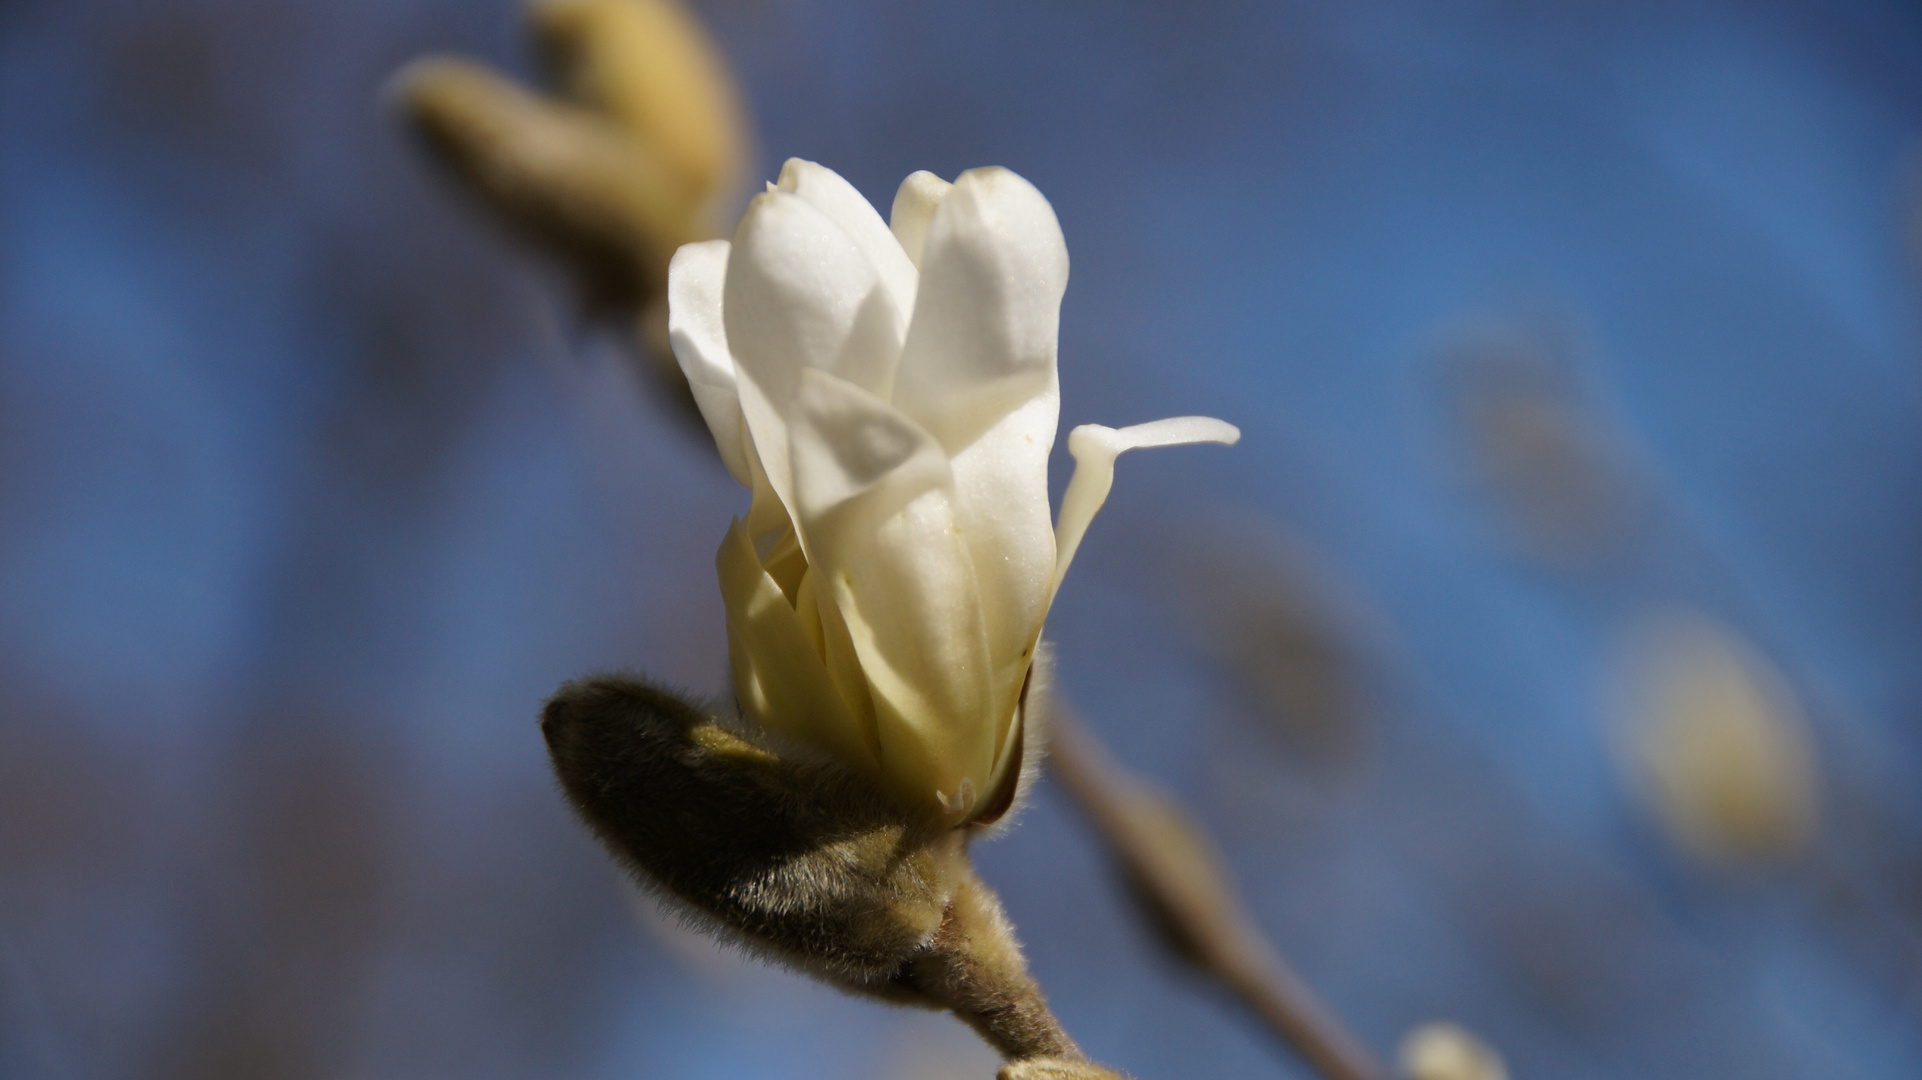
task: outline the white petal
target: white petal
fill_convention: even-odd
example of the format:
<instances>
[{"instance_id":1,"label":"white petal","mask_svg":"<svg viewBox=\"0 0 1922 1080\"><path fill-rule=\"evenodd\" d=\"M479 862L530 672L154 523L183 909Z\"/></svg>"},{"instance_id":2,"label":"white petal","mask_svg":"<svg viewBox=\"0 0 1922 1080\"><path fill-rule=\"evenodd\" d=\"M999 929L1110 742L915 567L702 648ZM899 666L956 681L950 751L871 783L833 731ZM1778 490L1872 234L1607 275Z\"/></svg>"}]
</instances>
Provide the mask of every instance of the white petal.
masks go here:
<instances>
[{"instance_id":1,"label":"white petal","mask_svg":"<svg viewBox=\"0 0 1922 1080\"><path fill-rule=\"evenodd\" d=\"M1047 463L1057 430L1058 394L1055 365L1059 302L1066 283L1067 255L1052 209L1031 184L1005 169L973 169L952 186L926 172L904 180L895 200L892 228L923 268L922 286L896 386L895 402L933 430L953 459L959 518L973 556L994 669L993 688L999 737L1005 736L1046 608L1055 556L1047 492Z\"/></svg>"},{"instance_id":2,"label":"white petal","mask_svg":"<svg viewBox=\"0 0 1922 1080\"><path fill-rule=\"evenodd\" d=\"M739 703L747 717L773 731L817 745L856 765L876 766L874 733L860 725L837 692L811 637L783 592L761 566L742 522L735 520L717 553L716 563L726 610L732 671Z\"/></svg>"},{"instance_id":3,"label":"white petal","mask_svg":"<svg viewBox=\"0 0 1922 1080\"><path fill-rule=\"evenodd\" d=\"M932 216L953 185L930 172L917 171L906 178L898 188L891 210L889 226L900 246L916 267L920 266L927 232Z\"/></svg>"},{"instance_id":4,"label":"white petal","mask_svg":"<svg viewBox=\"0 0 1922 1080\"><path fill-rule=\"evenodd\" d=\"M670 344L728 470L743 486L752 486L747 459L746 430L737 391L735 365L727 344L723 316L723 294L730 244L725 239L683 245L670 261L668 287Z\"/></svg>"},{"instance_id":5,"label":"white petal","mask_svg":"<svg viewBox=\"0 0 1922 1080\"><path fill-rule=\"evenodd\" d=\"M871 203L840 175L818 164L793 157L784 164L775 188L796 194L834 220L868 258L890 298L897 319L896 338L905 333L907 320L912 312L918 275L914 264Z\"/></svg>"},{"instance_id":6,"label":"white petal","mask_svg":"<svg viewBox=\"0 0 1922 1080\"><path fill-rule=\"evenodd\" d=\"M1235 426L1211 417L1187 416L1170 418L1119 429L1090 424L1077 427L1069 434L1068 446L1077 466L1063 499L1056 531L1057 556L1052 589L1057 589L1087 529L1112 487L1115 458L1127 450L1199 443L1235 444L1241 435Z\"/></svg>"},{"instance_id":7,"label":"white petal","mask_svg":"<svg viewBox=\"0 0 1922 1080\"><path fill-rule=\"evenodd\" d=\"M964 172L931 216L921 260L921 284L895 382L893 402L937 437L953 456L1009 413L1054 385L1059 309L1067 278L1069 262L1057 220L1045 198L1026 181L1004 168L983 168Z\"/></svg>"},{"instance_id":8,"label":"white petal","mask_svg":"<svg viewBox=\"0 0 1922 1080\"><path fill-rule=\"evenodd\" d=\"M957 524L949 466L937 442L908 418L859 386L818 372L804 374L790 431L798 519L810 542L810 575L821 574L823 598L832 597L871 691L883 770L911 801L932 806L937 792L955 793L964 779L980 791L990 777L997 739L986 634L971 555Z\"/></svg>"},{"instance_id":9,"label":"white petal","mask_svg":"<svg viewBox=\"0 0 1922 1080\"><path fill-rule=\"evenodd\" d=\"M787 459L787 424L802 370L812 368L831 373L877 393L887 392L899 350L898 317L869 259L838 224L800 196L772 190L755 198L738 225L727 267L723 311L726 335L736 366L742 411L769 482L784 504L792 508L792 481Z\"/></svg>"},{"instance_id":10,"label":"white petal","mask_svg":"<svg viewBox=\"0 0 1922 1080\"><path fill-rule=\"evenodd\" d=\"M1054 442L1058 415L1058 393L1053 386L1015 410L952 459L959 522L973 559L994 674L993 687L999 739L1004 740L1047 608L1056 556L1047 481L1048 458Z\"/></svg>"},{"instance_id":11,"label":"white petal","mask_svg":"<svg viewBox=\"0 0 1922 1080\"><path fill-rule=\"evenodd\" d=\"M845 517L859 510L872 524L892 513L925 490L950 485L949 465L939 446L916 424L875 395L847 381L814 369L802 372L790 421L790 458L794 481L796 515L806 529L833 513Z\"/></svg>"}]
</instances>

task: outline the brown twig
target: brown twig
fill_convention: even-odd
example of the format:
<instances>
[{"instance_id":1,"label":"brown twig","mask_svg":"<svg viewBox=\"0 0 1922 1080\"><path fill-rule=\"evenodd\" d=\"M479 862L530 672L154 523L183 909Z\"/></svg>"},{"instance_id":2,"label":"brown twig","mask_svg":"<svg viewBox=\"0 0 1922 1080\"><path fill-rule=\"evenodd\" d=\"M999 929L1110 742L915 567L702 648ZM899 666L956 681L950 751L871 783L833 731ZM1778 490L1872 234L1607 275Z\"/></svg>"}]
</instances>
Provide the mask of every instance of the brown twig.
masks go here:
<instances>
[{"instance_id":1,"label":"brown twig","mask_svg":"<svg viewBox=\"0 0 1922 1080\"><path fill-rule=\"evenodd\" d=\"M1050 766L1087 818L1156 924L1155 929L1180 956L1238 998L1267 1027L1329 1080L1386 1080L1389 1074L1298 977L1244 909L1222 862L1197 824L1172 800L1122 765L1065 701L1056 698L1050 733Z\"/></svg>"}]
</instances>

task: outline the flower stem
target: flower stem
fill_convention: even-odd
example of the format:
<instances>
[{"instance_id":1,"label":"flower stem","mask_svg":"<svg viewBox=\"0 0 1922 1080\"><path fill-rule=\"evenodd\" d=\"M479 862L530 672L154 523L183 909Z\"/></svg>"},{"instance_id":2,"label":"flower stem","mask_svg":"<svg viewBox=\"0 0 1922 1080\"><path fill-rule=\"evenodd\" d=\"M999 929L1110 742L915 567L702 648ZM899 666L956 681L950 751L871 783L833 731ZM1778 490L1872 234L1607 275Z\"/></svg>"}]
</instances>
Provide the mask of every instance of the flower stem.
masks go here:
<instances>
[{"instance_id":1,"label":"flower stem","mask_svg":"<svg viewBox=\"0 0 1922 1080\"><path fill-rule=\"evenodd\" d=\"M1087 1060L1050 1010L1039 986L1028 973L1017 942L995 894L972 874L957 891L929 948L906 967L898 982L943 1005L968 1024L1009 1061L1050 1058L1079 1062Z\"/></svg>"}]
</instances>

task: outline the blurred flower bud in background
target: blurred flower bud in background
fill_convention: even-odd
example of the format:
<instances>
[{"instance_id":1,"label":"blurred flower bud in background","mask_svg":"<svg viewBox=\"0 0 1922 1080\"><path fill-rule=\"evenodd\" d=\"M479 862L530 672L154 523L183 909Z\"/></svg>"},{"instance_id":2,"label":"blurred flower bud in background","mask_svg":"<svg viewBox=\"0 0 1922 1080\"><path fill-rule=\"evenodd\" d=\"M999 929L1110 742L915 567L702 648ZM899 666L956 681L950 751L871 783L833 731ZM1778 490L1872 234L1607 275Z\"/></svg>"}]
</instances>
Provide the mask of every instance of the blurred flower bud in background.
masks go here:
<instances>
[{"instance_id":1,"label":"blurred flower bud in background","mask_svg":"<svg viewBox=\"0 0 1922 1080\"><path fill-rule=\"evenodd\" d=\"M1292 752L1318 764L1346 764L1365 753L1372 694L1366 619L1359 603L1339 589L1335 571L1278 521L1244 513L1218 513L1182 535L1177 553L1163 560L1174 578L1175 602L1201 649L1225 668L1239 690Z\"/></svg>"},{"instance_id":2,"label":"blurred flower bud in background","mask_svg":"<svg viewBox=\"0 0 1922 1080\"><path fill-rule=\"evenodd\" d=\"M1401 1046L1401 1066L1408 1080L1507 1080L1508 1072L1499 1054L1466 1029L1449 1022L1428 1022L1410 1031Z\"/></svg>"},{"instance_id":3,"label":"blurred flower bud in background","mask_svg":"<svg viewBox=\"0 0 1922 1080\"><path fill-rule=\"evenodd\" d=\"M634 140L656 154L695 208L687 228L718 235L726 229L732 201L743 194L749 151L745 117L733 76L698 21L676 0L536 0L530 16L546 61L569 97L615 120Z\"/></svg>"},{"instance_id":4,"label":"blurred flower bud in background","mask_svg":"<svg viewBox=\"0 0 1922 1080\"><path fill-rule=\"evenodd\" d=\"M723 235L734 203L742 194L752 138L733 75L701 26L676 0L541 0L530 10L533 29L561 97L534 93L477 62L434 56L411 64L397 79L399 102L415 128L465 188L530 241L560 259L574 273L589 311L636 318L656 376L683 396L687 393L666 346L667 262L682 244Z\"/></svg>"},{"instance_id":5,"label":"blurred flower bud in background","mask_svg":"<svg viewBox=\"0 0 1922 1080\"><path fill-rule=\"evenodd\" d=\"M1804 714L1784 679L1731 629L1690 610L1668 610L1644 617L1631 628L1619 673L1619 748L1634 789L1671 838L1691 854L1715 862L1779 858L1799 852L1814 836L1819 819L1818 766Z\"/></svg>"},{"instance_id":6,"label":"blurred flower bud in background","mask_svg":"<svg viewBox=\"0 0 1922 1080\"><path fill-rule=\"evenodd\" d=\"M1621 449L1592 415L1573 364L1575 348L1563 329L1500 321L1457 333L1444 348L1452 402L1469 454L1473 480L1497 503L1525 553L1558 564L1588 564L1624 539L1634 520L1634 493L1621 466Z\"/></svg>"}]
</instances>

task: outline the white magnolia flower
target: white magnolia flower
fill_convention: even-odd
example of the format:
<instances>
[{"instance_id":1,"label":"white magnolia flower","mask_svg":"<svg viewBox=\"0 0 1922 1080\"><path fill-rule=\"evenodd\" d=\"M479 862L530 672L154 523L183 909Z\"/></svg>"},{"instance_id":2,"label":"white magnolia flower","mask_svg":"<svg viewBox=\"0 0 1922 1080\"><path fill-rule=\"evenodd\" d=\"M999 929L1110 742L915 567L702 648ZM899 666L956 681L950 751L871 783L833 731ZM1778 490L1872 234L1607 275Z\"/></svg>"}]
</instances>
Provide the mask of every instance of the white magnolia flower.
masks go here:
<instances>
[{"instance_id":1,"label":"white magnolia flower","mask_svg":"<svg viewBox=\"0 0 1922 1080\"><path fill-rule=\"evenodd\" d=\"M736 519L717 555L736 691L743 713L768 729L815 744L871 772L911 806L955 823L993 818L1006 808L1021 756L1024 692L1046 612L1079 541L1109 491L1115 456L1130 448L1238 439L1238 430L1218 420L1186 416L1128 428L1079 427L1068 440L1078 465L1056 526L1050 523L1046 469L1058 422L1057 329L1069 262L1054 211L1033 185L1003 168L971 169L952 184L922 171L902 182L888 223L840 175L795 158L744 214L732 240L684 245L671 262L670 341L729 470L754 496L746 519Z\"/></svg>"}]
</instances>

